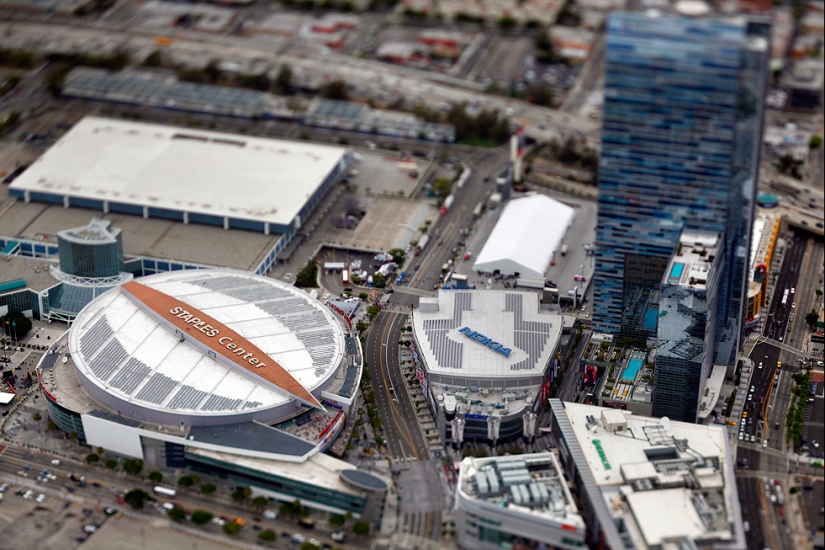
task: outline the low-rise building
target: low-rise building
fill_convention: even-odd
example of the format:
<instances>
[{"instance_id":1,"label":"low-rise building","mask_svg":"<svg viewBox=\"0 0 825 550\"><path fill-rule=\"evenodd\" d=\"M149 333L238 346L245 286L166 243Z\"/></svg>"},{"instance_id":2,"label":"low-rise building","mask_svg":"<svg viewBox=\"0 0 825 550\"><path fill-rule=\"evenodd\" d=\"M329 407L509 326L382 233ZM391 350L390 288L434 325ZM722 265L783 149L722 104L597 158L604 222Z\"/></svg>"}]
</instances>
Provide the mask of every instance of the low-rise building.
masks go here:
<instances>
[{"instance_id":1,"label":"low-rise building","mask_svg":"<svg viewBox=\"0 0 825 550\"><path fill-rule=\"evenodd\" d=\"M540 548L579 549L585 547L585 525L554 453L545 452L526 455L483 458L466 458L462 461L456 489L456 527L457 541L460 548L478 550L498 550L505 547L514 549Z\"/></svg>"},{"instance_id":2,"label":"low-rise building","mask_svg":"<svg viewBox=\"0 0 825 550\"><path fill-rule=\"evenodd\" d=\"M558 449L560 463L586 526L586 542L591 548L636 549L695 548L735 550L746 548L732 454L724 426L699 425L640 416L625 411L572 403L551 399L551 431Z\"/></svg>"}]
</instances>

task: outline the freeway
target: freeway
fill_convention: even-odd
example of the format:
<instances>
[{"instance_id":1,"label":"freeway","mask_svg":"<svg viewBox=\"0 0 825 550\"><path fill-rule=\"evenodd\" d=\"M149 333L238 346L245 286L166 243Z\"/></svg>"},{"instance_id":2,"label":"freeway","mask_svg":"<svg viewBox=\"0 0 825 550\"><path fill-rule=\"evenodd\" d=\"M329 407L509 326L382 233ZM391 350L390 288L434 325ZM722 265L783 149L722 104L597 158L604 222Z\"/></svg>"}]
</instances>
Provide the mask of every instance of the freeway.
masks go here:
<instances>
[{"instance_id":1,"label":"freeway","mask_svg":"<svg viewBox=\"0 0 825 550\"><path fill-rule=\"evenodd\" d=\"M170 55L177 55L176 62L201 67L214 58L246 67L265 65L273 68L285 63L302 72L320 75L326 80L341 79L349 83L372 88L378 86L397 91L401 89L408 99L422 101L435 108L443 103L479 103L486 108L496 109L526 123L531 136L542 138L579 132L594 144L598 142L599 124L587 118L503 97L484 94L478 83L432 72L360 59L333 52L324 54L303 50L297 54L275 53L266 44L244 37L202 33L181 33L176 38ZM0 25L0 35L5 37L5 43L14 44L43 53L75 53L76 49L88 45L97 52L102 44L117 44L121 49L135 53L155 49L155 40L167 34L165 30L149 31L101 20L91 21L77 18L70 27L59 21L18 21ZM539 126L550 123L552 127L540 131Z\"/></svg>"}]
</instances>

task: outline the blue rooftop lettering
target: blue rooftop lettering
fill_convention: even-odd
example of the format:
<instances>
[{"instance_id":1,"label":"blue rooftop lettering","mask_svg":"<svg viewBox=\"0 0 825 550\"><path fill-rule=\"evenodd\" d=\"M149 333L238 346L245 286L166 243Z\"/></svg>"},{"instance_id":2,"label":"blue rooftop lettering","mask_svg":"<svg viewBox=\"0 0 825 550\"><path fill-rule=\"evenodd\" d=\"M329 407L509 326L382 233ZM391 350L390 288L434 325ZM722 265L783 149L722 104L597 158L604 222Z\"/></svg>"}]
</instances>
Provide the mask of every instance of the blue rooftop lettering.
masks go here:
<instances>
[{"instance_id":1,"label":"blue rooftop lettering","mask_svg":"<svg viewBox=\"0 0 825 550\"><path fill-rule=\"evenodd\" d=\"M462 327L459 332L463 333L468 337L481 344L485 345L491 349L508 357L512 351L510 348L506 348L501 344L492 340L492 339L467 327Z\"/></svg>"}]
</instances>

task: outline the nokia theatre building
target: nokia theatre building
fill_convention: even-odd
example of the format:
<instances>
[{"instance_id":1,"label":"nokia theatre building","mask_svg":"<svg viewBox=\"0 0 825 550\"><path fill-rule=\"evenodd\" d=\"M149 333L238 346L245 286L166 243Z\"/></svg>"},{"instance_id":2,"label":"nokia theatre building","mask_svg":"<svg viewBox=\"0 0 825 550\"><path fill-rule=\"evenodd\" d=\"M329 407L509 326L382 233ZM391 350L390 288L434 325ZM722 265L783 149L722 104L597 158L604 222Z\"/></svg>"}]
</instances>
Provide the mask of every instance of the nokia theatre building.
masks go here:
<instances>
[{"instance_id":1,"label":"nokia theatre building","mask_svg":"<svg viewBox=\"0 0 825 550\"><path fill-rule=\"evenodd\" d=\"M412 355L417 374L442 434L457 444L465 439L497 441L536 434L535 413L544 399L558 366L559 344L563 326L562 317L540 309L538 295L524 292L488 290L458 291L441 289L434 298L422 297L412 319L414 343Z\"/></svg>"},{"instance_id":2,"label":"nokia theatre building","mask_svg":"<svg viewBox=\"0 0 825 550\"><path fill-rule=\"evenodd\" d=\"M188 270L154 275L126 283L94 299L77 316L70 330L53 346L54 353L46 354L36 370L51 418L62 429L93 446L127 457L143 459L147 464L166 470L194 470L252 486L253 492L289 503L298 498L308 506L336 513L351 513L374 523L380 522L386 488L384 480L363 471L372 483L353 483L353 465L323 454L339 434L356 403L362 367L360 345L333 311L300 290L275 280L237 271L215 270Z\"/></svg>"}]
</instances>

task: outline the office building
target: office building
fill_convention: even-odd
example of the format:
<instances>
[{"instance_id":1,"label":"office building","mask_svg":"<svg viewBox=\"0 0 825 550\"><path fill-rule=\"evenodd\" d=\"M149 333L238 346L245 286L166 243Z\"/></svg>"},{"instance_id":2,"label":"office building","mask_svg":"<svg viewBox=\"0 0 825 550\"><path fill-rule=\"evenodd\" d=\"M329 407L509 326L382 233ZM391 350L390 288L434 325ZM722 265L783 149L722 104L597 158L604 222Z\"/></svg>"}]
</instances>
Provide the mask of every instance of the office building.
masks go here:
<instances>
[{"instance_id":1,"label":"office building","mask_svg":"<svg viewBox=\"0 0 825 550\"><path fill-rule=\"evenodd\" d=\"M591 548L618 550L625 548L646 549L689 548L736 550L747 548L734 470L734 458L725 427L718 425L701 425L635 415L631 412L566 402L551 398L551 429L558 451L559 461L586 527L586 544Z\"/></svg>"},{"instance_id":2,"label":"office building","mask_svg":"<svg viewBox=\"0 0 825 550\"><path fill-rule=\"evenodd\" d=\"M58 232L58 246L59 268L51 267L51 273L61 284L51 288L46 294L47 300L41 309L47 319L71 322L82 309L96 297L132 279L132 273L126 272L122 248L122 238L120 229L110 227L110 222L105 220L92 220L87 226Z\"/></svg>"},{"instance_id":3,"label":"office building","mask_svg":"<svg viewBox=\"0 0 825 550\"><path fill-rule=\"evenodd\" d=\"M643 340L657 336L659 286L682 230L708 230L722 235L719 258L724 264L720 284L713 353L715 362L732 364L739 345L747 279L746 269L754 205L769 47L769 26L742 18L714 16L701 1L678 2L672 13L653 10L643 13L611 13L607 28L606 81L599 183L598 248L594 280L594 330Z\"/></svg>"}]
</instances>

